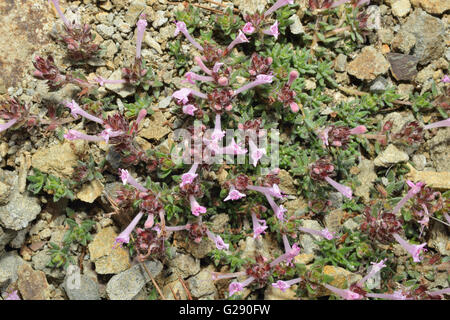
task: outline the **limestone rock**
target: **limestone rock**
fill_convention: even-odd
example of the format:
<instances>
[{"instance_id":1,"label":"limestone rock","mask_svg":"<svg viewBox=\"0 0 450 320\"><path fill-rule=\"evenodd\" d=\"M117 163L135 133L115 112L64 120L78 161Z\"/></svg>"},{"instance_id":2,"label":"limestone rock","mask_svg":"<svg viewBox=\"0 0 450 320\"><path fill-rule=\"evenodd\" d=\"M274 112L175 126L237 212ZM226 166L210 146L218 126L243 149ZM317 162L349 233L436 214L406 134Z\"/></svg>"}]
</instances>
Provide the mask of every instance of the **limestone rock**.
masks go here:
<instances>
[{"instance_id":1,"label":"limestone rock","mask_svg":"<svg viewBox=\"0 0 450 320\"><path fill-rule=\"evenodd\" d=\"M373 80L379 75L384 74L388 71L389 67L389 63L380 52L378 52L373 46L368 46L363 48L360 54L351 62L347 66L347 72L352 75L362 80Z\"/></svg>"},{"instance_id":2,"label":"limestone rock","mask_svg":"<svg viewBox=\"0 0 450 320\"><path fill-rule=\"evenodd\" d=\"M214 281L211 280L211 271L214 271L214 266L209 267L204 269L195 276L188 279L187 283L190 291L193 297L198 298L209 296L217 296L217 290L214 284Z\"/></svg>"},{"instance_id":3,"label":"limestone rock","mask_svg":"<svg viewBox=\"0 0 450 320\"><path fill-rule=\"evenodd\" d=\"M363 159L358 166L359 170L359 174L357 176L358 181L362 184L355 188L355 195L363 197L364 201L368 202L370 199L370 195L369 191L377 177L374 164L371 160Z\"/></svg>"},{"instance_id":4,"label":"limestone rock","mask_svg":"<svg viewBox=\"0 0 450 320\"><path fill-rule=\"evenodd\" d=\"M264 293L264 300L295 300L299 299L296 296L295 289L296 285L293 286L289 288L284 292L281 290L272 286L273 285L268 285Z\"/></svg>"},{"instance_id":5,"label":"limestone rock","mask_svg":"<svg viewBox=\"0 0 450 320\"><path fill-rule=\"evenodd\" d=\"M450 1L446 0L419 0L420 4L421 7L427 12L431 14L441 14L445 12L446 11L450 10Z\"/></svg>"},{"instance_id":6,"label":"limestone rock","mask_svg":"<svg viewBox=\"0 0 450 320\"><path fill-rule=\"evenodd\" d=\"M439 172L423 171L418 171L414 168L408 163L406 164L411 171L406 175L406 178L414 182L420 182L418 181L424 182L427 186L432 187L438 189L442 189L446 190L450 189L450 171Z\"/></svg>"},{"instance_id":7,"label":"limestone rock","mask_svg":"<svg viewBox=\"0 0 450 320\"><path fill-rule=\"evenodd\" d=\"M103 185L100 181L96 180L93 180L87 184L83 185L82 189L76 195L78 199L84 202L91 203L92 203L102 194L104 187L103 189Z\"/></svg>"},{"instance_id":8,"label":"limestone rock","mask_svg":"<svg viewBox=\"0 0 450 320\"><path fill-rule=\"evenodd\" d=\"M404 162L408 161L409 157L408 154L400 150L392 144L390 144L381 154L377 156L377 157L374 161L375 166L387 167L393 164Z\"/></svg>"},{"instance_id":9,"label":"limestone rock","mask_svg":"<svg viewBox=\"0 0 450 320\"><path fill-rule=\"evenodd\" d=\"M17 253L16 251L12 251L0 256L0 288L8 285L13 282L17 281L18 277L17 271L20 266L26 263Z\"/></svg>"},{"instance_id":10,"label":"limestone rock","mask_svg":"<svg viewBox=\"0 0 450 320\"><path fill-rule=\"evenodd\" d=\"M407 15L410 11L411 9L411 5L409 1L410 0L398 0L392 3L392 14L398 17L403 17Z\"/></svg>"},{"instance_id":11,"label":"limestone rock","mask_svg":"<svg viewBox=\"0 0 450 320\"><path fill-rule=\"evenodd\" d=\"M19 267L17 272L18 276L18 287L21 294L23 300L48 300L50 296L49 286L44 272L40 271L36 271L31 268L28 264L24 264Z\"/></svg>"},{"instance_id":12,"label":"limestone rock","mask_svg":"<svg viewBox=\"0 0 450 320\"><path fill-rule=\"evenodd\" d=\"M200 262L198 259L194 259L191 255L179 254L174 258L169 261L169 266L174 269L174 274L178 275L184 279L190 276L197 274L200 270Z\"/></svg>"},{"instance_id":13,"label":"limestone rock","mask_svg":"<svg viewBox=\"0 0 450 320\"><path fill-rule=\"evenodd\" d=\"M450 128L438 128L435 136L427 142L427 144L430 150L430 155L434 165L437 171L450 171Z\"/></svg>"},{"instance_id":14,"label":"limestone rock","mask_svg":"<svg viewBox=\"0 0 450 320\"><path fill-rule=\"evenodd\" d=\"M170 128L164 123L168 120L164 116L162 112L159 111L154 113L154 114L144 121L144 128L139 132L139 136L148 139L152 139L158 141L171 132Z\"/></svg>"}]
</instances>

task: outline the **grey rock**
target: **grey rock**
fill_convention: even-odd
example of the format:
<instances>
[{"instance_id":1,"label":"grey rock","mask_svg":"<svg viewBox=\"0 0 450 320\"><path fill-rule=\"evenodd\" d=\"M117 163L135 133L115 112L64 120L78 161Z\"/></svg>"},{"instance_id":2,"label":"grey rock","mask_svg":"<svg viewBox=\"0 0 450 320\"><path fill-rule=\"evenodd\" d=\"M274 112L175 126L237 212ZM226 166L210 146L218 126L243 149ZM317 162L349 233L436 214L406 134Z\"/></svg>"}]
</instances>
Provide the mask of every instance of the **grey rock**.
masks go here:
<instances>
[{"instance_id":1,"label":"grey rock","mask_svg":"<svg viewBox=\"0 0 450 320\"><path fill-rule=\"evenodd\" d=\"M381 12L380 7L375 5L372 5L367 8L366 13L368 16L367 20L366 27L369 30L379 30L381 27Z\"/></svg>"},{"instance_id":2,"label":"grey rock","mask_svg":"<svg viewBox=\"0 0 450 320\"><path fill-rule=\"evenodd\" d=\"M417 170L422 171L424 170L427 162L425 155L422 154L418 155L420 154L412 156L412 159L414 166Z\"/></svg>"},{"instance_id":3,"label":"grey rock","mask_svg":"<svg viewBox=\"0 0 450 320\"><path fill-rule=\"evenodd\" d=\"M112 91L116 93L122 97L123 98L127 97L134 94L135 92L135 87L128 84L116 84L106 83L105 86L107 89ZM108 80L121 80L122 78L122 73L121 69L116 69L111 75Z\"/></svg>"},{"instance_id":4,"label":"grey rock","mask_svg":"<svg viewBox=\"0 0 450 320\"><path fill-rule=\"evenodd\" d=\"M0 255L1 255L3 251L5 246L12 240L14 239L17 233L16 231L7 229L3 229L0 225Z\"/></svg>"},{"instance_id":5,"label":"grey rock","mask_svg":"<svg viewBox=\"0 0 450 320\"><path fill-rule=\"evenodd\" d=\"M373 185L373 183L377 177L374 164L371 160L363 159L358 166L360 171L357 177L358 181L362 184L355 188L355 195L360 196L367 202L370 200L370 189Z\"/></svg>"},{"instance_id":6,"label":"grey rock","mask_svg":"<svg viewBox=\"0 0 450 320\"><path fill-rule=\"evenodd\" d=\"M115 31L115 27L113 26L109 26L102 24L101 24L97 26L97 31L103 39L110 39L113 35Z\"/></svg>"},{"instance_id":7,"label":"grey rock","mask_svg":"<svg viewBox=\"0 0 450 320\"><path fill-rule=\"evenodd\" d=\"M212 224L210 228L212 232L219 233L223 233L226 226L229 221L229 215L224 213L222 214L218 214L214 216L211 220Z\"/></svg>"},{"instance_id":8,"label":"grey rock","mask_svg":"<svg viewBox=\"0 0 450 320\"><path fill-rule=\"evenodd\" d=\"M245 240L240 240L239 243L240 248L242 251L242 258L249 258L254 260L257 254L261 255L267 259L271 259L271 256L269 252L269 245L265 239L259 236L256 240L252 237L246 237Z\"/></svg>"},{"instance_id":9,"label":"grey rock","mask_svg":"<svg viewBox=\"0 0 450 320\"><path fill-rule=\"evenodd\" d=\"M392 123L391 134L395 135L399 133L406 124L410 122L415 120L414 116L410 113L404 113L394 112L389 114L388 114L383 121L382 126L383 126L387 123L385 122L391 121Z\"/></svg>"},{"instance_id":10,"label":"grey rock","mask_svg":"<svg viewBox=\"0 0 450 320\"><path fill-rule=\"evenodd\" d=\"M217 296L217 290L214 283L211 279L211 271L215 270L213 268L204 269L195 276L188 279L188 283L190 291L193 297L197 298L201 298L207 296L212 296L210 295Z\"/></svg>"},{"instance_id":11,"label":"grey rock","mask_svg":"<svg viewBox=\"0 0 450 320\"><path fill-rule=\"evenodd\" d=\"M397 33L397 34L392 41L392 48L397 49L406 54L409 54L411 50L414 46L416 43L416 39L414 35L407 30L401 30L401 31Z\"/></svg>"},{"instance_id":12,"label":"grey rock","mask_svg":"<svg viewBox=\"0 0 450 320\"><path fill-rule=\"evenodd\" d=\"M11 186L0 181L0 205L5 205L8 201L11 190L12 189Z\"/></svg>"},{"instance_id":13,"label":"grey rock","mask_svg":"<svg viewBox=\"0 0 450 320\"><path fill-rule=\"evenodd\" d=\"M63 269L59 268L53 268L48 266L51 260L51 256L50 251L47 247L34 255L32 257L32 263L33 269L42 271L48 276L52 278L60 280L64 279L65 275L65 273ZM75 259L76 261L76 257L74 257Z\"/></svg>"},{"instance_id":14,"label":"grey rock","mask_svg":"<svg viewBox=\"0 0 450 320\"><path fill-rule=\"evenodd\" d=\"M377 156L377 157L374 161L375 166L382 167L389 167L390 165L402 162L405 162L409 160L409 158L408 154L400 150L392 144L390 144L381 154Z\"/></svg>"},{"instance_id":15,"label":"grey rock","mask_svg":"<svg viewBox=\"0 0 450 320\"><path fill-rule=\"evenodd\" d=\"M411 9L411 5L409 1L410 0L398 0L394 2L393 2L391 7L393 15L399 17L403 17L407 15L410 11Z\"/></svg>"},{"instance_id":16,"label":"grey rock","mask_svg":"<svg viewBox=\"0 0 450 320\"><path fill-rule=\"evenodd\" d=\"M254 14L258 11L260 12L264 12L265 8L268 3L268 0L234 0L234 4L238 6L239 10L244 14L246 13L250 14Z\"/></svg>"},{"instance_id":17,"label":"grey rock","mask_svg":"<svg viewBox=\"0 0 450 320\"><path fill-rule=\"evenodd\" d=\"M63 287L66 293L70 300L100 300L100 297L98 285L96 281L86 275L78 273L80 269L76 268L75 272L66 276L64 280Z\"/></svg>"},{"instance_id":18,"label":"grey rock","mask_svg":"<svg viewBox=\"0 0 450 320\"><path fill-rule=\"evenodd\" d=\"M341 209L340 208L331 211L325 215L324 220L325 227L330 231L333 232L339 232L341 228L342 224L341 221L344 216L345 212Z\"/></svg>"},{"instance_id":19,"label":"grey rock","mask_svg":"<svg viewBox=\"0 0 450 320\"><path fill-rule=\"evenodd\" d=\"M17 281L18 277L17 271L19 266L26 263L17 253L16 251L12 251L0 256L0 288L1 288L10 284L8 283Z\"/></svg>"},{"instance_id":20,"label":"grey rock","mask_svg":"<svg viewBox=\"0 0 450 320\"><path fill-rule=\"evenodd\" d=\"M380 76L376 78L372 83L369 90L372 92L377 93L381 93L385 91L386 90L389 83L387 79L383 77Z\"/></svg>"},{"instance_id":21,"label":"grey rock","mask_svg":"<svg viewBox=\"0 0 450 320\"><path fill-rule=\"evenodd\" d=\"M116 45L113 40L105 40L102 45L105 49L104 57L108 59L110 59L114 58L114 56L118 51L118 49Z\"/></svg>"},{"instance_id":22,"label":"grey rock","mask_svg":"<svg viewBox=\"0 0 450 320\"><path fill-rule=\"evenodd\" d=\"M128 10L124 18L124 19L130 26L135 25L138 19L139 15L143 12L146 7L146 4L144 0L134 0L136 1L132 1L128 8Z\"/></svg>"},{"instance_id":23,"label":"grey rock","mask_svg":"<svg viewBox=\"0 0 450 320\"><path fill-rule=\"evenodd\" d=\"M351 218L351 219L346 220L343 225L344 228L348 229L353 232L360 228L360 224L358 224L355 220Z\"/></svg>"},{"instance_id":24,"label":"grey rock","mask_svg":"<svg viewBox=\"0 0 450 320\"><path fill-rule=\"evenodd\" d=\"M394 37L394 34L392 30L391 29L383 28L378 31L378 35L379 39L382 43L391 43Z\"/></svg>"},{"instance_id":25,"label":"grey rock","mask_svg":"<svg viewBox=\"0 0 450 320\"><path fill-rule=\"evenodd\" d=\"M450 171L450 128L438 128L435 136L427 142L430 152L431 159L437 171Z\"/></svg>"},{"instance_id":26,"label":"grey rock","mask_svg":"<svg viewBox=\"0 0 450 320\"><path fill-rule=\"evenodd\" d=\"M334 67L336 71L341 72L345 72L347 64L347 56L343 54L339 54L336 58L334 62Z\"/></svg>"},{"instance_id":27,"label":"grey rock","mask_svg":"<svg viewBox=\"0 0 450 320\"><path fill-rule=\"evenodd\" d=\"M26 228L17 232L14 239L10 242L10 246L13 248L17 249L21 248L25 241L26 236L29 230L29 227ZM0 248L1 246L1 240L0 242Z\"/></svg>"},{"instance_id":28,"label":"grey rock","mask_svg":"<svg viewBox=\"0 0 450 320\"><path fill-rule=\"evenodd\" d=\"M303 249L303 253L309 254L313 254L315 250L316 251L320 250L320 248L316 243L315 245L315 241L319 241L323 239L323 238L319 236L301 232L299 237L301 246L304 250ZM319 221L313 220L302 220L302 227L303 227L315 230L320 231L323 229L318 222Z\"/></svg>"},{"instance_id":29,"label":"grey rock","mask_svg":"<svg viewBox=\"0 0 450 320\"><path fill-rule=\"evenodd\" d=\"M162 26L166 23L167 23L168 19L169 18L165 17L165 12L160 10L161 11L157 11L152 24L153 28L157 29Z\"/></svg>"},{"instance_id":30,"label":"grey rock","mask_svg":"<svg viewBox=\"0 0 450 320\"><path fill-rule=\"evenodd\" d=\"M295 35L304 33L304 28L302 24L298 15L296 13L289 18L289 20L293 22L290 26L290 29L291 33Z\"/></svg>"},{"instance_id":31,"label":"grey rock","mask_svg":"<svg viewBox=\"0 0 450 320\"><path fill-rule=\"evenodd\" d=\"M442 56L445 49L445 23L439 19L428 14L423 10L418 8L409 16L405 24L401 28L400 33L404 32L408 32L414 35L416 41L415 46L413 51L413 55L419 58L419 63L424 65Z\"/></svg>"},{"instance_id":32,"label":"grey rock","mask_svg":"<svg viewBox=\"0 0 450 320\"><path fill-rule=\"evenodd\" d=\"M110 279L106 286L106 291L110 300L131 300L139 293L146 283L150 282L151 280L143 267L139 263L129 269L114 276ZM163 266L159 261L147 261L145 264L148 270L152 275L154 277L158 276L162 270Z\"/></svg>"},{"instance_id":33,"label":"grey rock","mask_svg":"<svg viewBox=\"0 0 450 320\"><path fill-rule=\"evenodd\" d=\"M158 105L158 109L162 109L167 107L169 106L171 101L172 101L172 97L170 96L163 98L159 101Z\"/></svg>"},{"instance_id":34,"label":"grey rock","mask_svg":"<svg viewBox=\"0 0 450 320\"><path fill-rule=\"evenodd\" d=\"M179 254L174 258L169 261L169 266L174 269L174 274L179 275L184 279L190 276L197 274L200 270L200 262L198 259L194 259L191 255Z\"/></svg>"},{"instance_id":35,"label":"grey rock","mask_svg":"<svg viewBox=\"0 0 450 320\"><path fill-rule=\"evenodd\" d=\"M429 241L429 246L436 249L441 255L446 256L450 255L450 241L447 232L448 227L444 225L441 223L434 223L432 228L431 231L431 238Z\"/></svg>"}]
</instances>

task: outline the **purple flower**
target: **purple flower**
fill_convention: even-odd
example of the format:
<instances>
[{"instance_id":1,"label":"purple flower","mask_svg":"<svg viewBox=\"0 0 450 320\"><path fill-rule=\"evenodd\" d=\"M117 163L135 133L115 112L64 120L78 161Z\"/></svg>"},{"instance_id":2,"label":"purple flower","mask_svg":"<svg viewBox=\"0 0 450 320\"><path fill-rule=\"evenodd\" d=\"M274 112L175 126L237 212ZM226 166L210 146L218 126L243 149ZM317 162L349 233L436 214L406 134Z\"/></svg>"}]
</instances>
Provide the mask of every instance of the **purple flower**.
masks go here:
<instances>
[{"instance_id":1,"label":"purple flower","mask_svg":"<svg viewBox=\"0 0 450 320\"><path fill-rule=\"evenodd\" d=\"M441 82L446 83L450 83L450 77L448 75L444 75L444 76L441 81Z\"/></svg>"},{"instance_id":2,"label":"purple flower","mask_svg":"<svg viewBox=\"0 0 450 320\"><path fill-rule=\"evenodd\" d=\"M71 113L74 118L77 119L79 115L97 123L102 124L104 123L103 120L90 114L85 111L73 100L71 101L73 102L67 102L65 106L71 109Z\"/></svg>"},{"instance_id":3,"label":"purple flower","mask_svg":"<svg viewBox=\"0 0 450 320\"><path fill-rule=\"evenodd\" d=\"M243 92L259 85L270 83L273 81L273 76L269 75L265 75L261 74L261 75L256 76L256 80L247 84L236 90L235 90L233 95L235 96L242 92Z\"/></svg>"},{"instance_id":4,"label":"purple flower","mask_svg":"<svg viewBox=\"0 0 450 320\"><path fill-rule=\"evenodd\" d=\"M251 22L247 22L244 26L243 29L242 29L245 34L251 34L255 32L255 28Z\"/></svg>"},{"instance_id":5,"label":"purple flower","mask_svg":"<svg viewBox=\"0 0 450 320\"><path fill-rule=\"evenodd\" d=\"M272 287L280 289L283 293L284 292L293 285L302 281L302 279L300 278L296 278L291 280L286 281L278 280L276 283L272 283Z\"/></svg>"},{"instance_id":6,"label":"purple flower","mask_svg":"<svg viewBox=\"0 0 450 320\"><path fill-rule=\"evenodd\" d=\"M182 175L181 177L182 181L180 184L180 188L184 187L184 185L192 183L198 175L198 174L195 173L198 167L198 163L194 163L188 172Z\"/></svg>"},{"instance_id":7,"label":"purple flower","mask_svg":"<svg viewBox=\"0 0 450 320\"><path fill-rule=\"evenodd\" d=\"M423 243L419 245L413 245L406 241L402 238L396 233L394 233L393 236L398 243L413 257L413 261L415 262L419 262L423 259L420 256L420 255L422 251L426 251L427 250L423 248L427 245L427 243Z\"/></svg>"},{"instance_id":8,"label":"purple flower","mask_svg":"<svg viewBox=\"0 0 450 320\"><path fill-rule=\"evenodd\" d=\"M278 27L279 24L278 21L274 21L276 22L268 29L263 31L264 34L270 35L275 37L275 39L278 39L279 34Z\"/></svg>"},{"instance_id":9,"label":"purple flower","mask_svg":"<svg viewBox=\"0 0 450 320\"><path fill-rule=\"evenodd\" d=\"M264 17L266 17L273 13L275 11L284 6L288 4L294 4L294 1L292 0L278 0L273 6L264 13Z\"/></svg>"},{"instance_id":10,"label":"purple flower","mask_svg":"<svg viewBox=\"0 0 450 320\"><path fill-rule=\"evenodd\" d=\"M206 213L206 208L200 205L199 204L193 195L189 195L189 199L191 208L191 212L194 216L198 216L201 214Z\"/></svg>"},{"instance_id":11,"label":"purple flower","mask_svg":"<svg viewBox=\"0 0 450 320\"><path fill-rule=\"evenodd\" d=\"M206 66L203 62L202 58L197 56L197 57L194 58L194 60L203 71L209 75L212 75L212 71L208 68Z\"/></svg>"},{"instance_id":12,"label":"purple flower","mask_svg":"<svg viewBox=\"0 0 450 320\"><path fill-rule=\"evenodd\" d=\"M0 132L4 131L8 129L14 125L18 120L19 119L15 118L13 119L12 119L6 123L4 124L0 124Z\"/></svg>"},{"instance_id":13,"label":"purple flower","mask_svg":"<svg viewBox=\"0 0 450 320\"><path fill-rule=\"evenodd\" d=\"M272 197L269 193L265 193L265 195L275 215L279 220L284 221L285 221L284 213L288 211L282 206L283 205L277 206ZM275 184L274 186L276 186Z\"/></svg>"},{"instance_id":14,"label":"purple flower","mask_svg":"<svg viewBox=\"0 0 450 320\"><path fill-rule=\"evenodd\" d=\"M186 104L188 105L184 105L182 108L183 113L186 114L193 116L194 116L194 112L199 109L195 107L195 106L191 104Z\"/></svg>"},{"instance_id":15,"label":"purple flower","mask_svg":"<svg viewBox=\"0 0 450 320\"><path fill-rule=\"evenodd\" d=\"M399 291L396 291L392 294L386 294L368 293L366 295L367 297L376 298L378 298L390 300L409 300L403 293L401 290L397 290Z\"/></svg>"},{"instance_id":16,"label":"purple flower","mask_svg":"<svg viewBox=\"0 0 450 320\"><path fill-rule=\"evenodd\" d=\"M284 234L283 237L285 248L285 253L274 260L270 263L270 266L273 267L284 261L289 265L290 264L291 264L293 259L298 255L300 251L300 247L295 243L291 246L290 246L286 236Z\"/></svg>"},{"instance_id":17,"label":"purple flower","mask_svg":"<svg viewBox=\"0 0 450 320\"><path fill-rule=\"evenodd\" d=\"M215 244L217 249L222 250L229 250L229 244L226 244L223 240L219 235L215 235L211 232L208 229L206 232L208 236Z\"/></svg>"},{"instance_id":18,"label":"purple flower","mask_svg":"<svg viewBox=\"0 0 450 320\"><path fill-rule=\"evenodd\" d=\"M331 177L326 176L325 179L326 181L338 191L342 194L349 199L352 199L352 190L351 188L341 184L337 182L330 178Z\"/></svg>"},{"instance_id":19,"label":"purple flower","mask_svg":"<svg viewBox=\"0 0 450 320\"><path fill-rule=\"evenodd\" d=\"M347 289L340 289L330 285L326 284L324 284L325 287L337 295L341 297L346 300L359 300L363 298L364 297L357 293Z\"/></svg>"},{"instance_id":20,"label":"purple flower","mask_svg":"<svg viewBox=\"0 0 450 320\"><path fill-rule=\"evenodd\" d=\"M350 129L350 134L354 135L358 134L362 134L366 132L367 132L367 128L365 126L361 125L359 126L358 126L352 129Z\"/></svg>"},{"instance_id":21,"label":"purple flower","mask_svg":"<svg viewBox=\"0 0 450 320\"><path fill-rule=\"evenodd\" d=\"M205 76L199 75L193 72L188 72L185 74L186 80L184 81L191 83L191 84L195 84L195 80L199 81L208 82L214 81L214 78L210 76Z\"/></svg>"},{"instance_id":22,"label":"purple flower","mask_svg":"<svg viewBox=\"0 0 450 320\"><path fill-rule=\"evenodd\" d=\"M175 22L176 26L176 30L175 31L174 36L177 36L180 32L184 34L184 35L187 39L192 44L199 50L202 51L204 50L202 46L190 35L188 31L185 23L181 21L177 21L179 22Z\"/></svg>"},{"instance_id":23,"label":"purple flower","mask_svg":"<svg viewBox=\"0 0 450 320\"><path fill-rule=\"evenodd\" d=\"M126 83L127 81L123 79L115 80L109 80L99 76L98 76L93 80L96 82L101 86L104 86L106 84L119 84Z\"/></svg>"},{"instance_id":24,"label":"purple flower","mask_svg":"<svg viewBox=\"0 0 450 320\"><path fill-rule=\"evenodd\" d=\"M300 227L298 227L300 231L314 235L320 236L328 240L332 240L334 237L335 232L331 232L326 228L325 228L322 230L321 231L308 228Z\"/></svg>"},{"instance_id":25,"label":"purple flower","mask_svg":"<svg viewBox=\"0 0 450 320\"><path fill-rule=\"evenodd\" d=\"M89 141L98 142L102 141L106 141L104 137L102 136L97 136L87 135L76 130L72 130L72 129L67 132L69 133L64 134L64 138L71 141L76 140L80 140L80 139Z\"/></svg>"},{"instance_id":26,"label":"purple flower","mask_svg":"<svg viewBox=\"0 0 450 320\"><path fill-rule=\"evenodd\" d=\"M264 148L258 148L256 144L254 143L252 139L249 139L250 155L251 161L252 159L252 164L256 167L258 162L266 153L266 149Z\"/></svg>"},{"instance_id":27,"label":"purple flower","mask_svg":"<svg viewBox=\"0 0 450 320\"><path fill-rule=\"evenodd\" d=\"M246 37L244 33L240 30L239 31L239 32L235 39L230 43L226 50L228 52L229 52L233 49L235 45L243 43L249 42L249 41Z\"/></svg>"},{"instance_id":28,"label":"purple flower","mask_svg":"<svg viewBox=\"0 0 450 320\"><path fill-rule=\"evenodd\" d=\"M238 200L244 197L246 197L246 195L242 193L235 189L235 188L232 184L230 191L228 195L224 200L224 201L233 200Z\"/></svg>"},{"instance_id":29,"label":"purple flower","mask_svg":"<svg viewBox=\"0 0 450 320\"><path fill-rule=\"evenodd\" d=\"M146 27L147 27L147 21L145 17L145 13L140 16L140 18L137 23L137 32L136 51L136 59L140 59L141 55L141 51L142 43Z\"/></svg>"},{"instance_id":30,"label":"purple flower","mask_svg":"<svg viewBox=\"0 0 450 320\"><path fill-rule=\"evenodd\" d=\"M283 197L282 193L277 184L273 184L272 187L265 187L248 185L247 188L249 190L260 192L264 194L265 195L267 195L281 199Z\"/></svg>"},{"instance_id":31,"label":"purple flower","mask_svg":"<svg viewBox=\"0 0 450 320\"><path fill-rule=\"evenodd\" d=\"M154 223L154 215L150 213L149 212L147 219L144 224L144 228L148 229L152 228L152 227Z\"/></svg>"},{"instance_id":32,"label":"purple flower","mask_svg":"<svg viewBox=\"0 0 450 320\"><path fill-rule=\"evenodd\" d=\"M245 287L255 280L255 278L251 277L249 277L241 283L239 282L232 282L229 286L229 295L230 297L236 293L242 291L244 287Z\"/></svg>"},{"instance_id":33,"label":"purple flower","mask_svg":"<svg viewBox=\"0 0 450 320\"><path fill-rule=\"evenodd\" d=\"M362 286L367 280L371 278L382 270L382 269L387 266L383 263L387 260L385 258L378 263L371 262L372 266L370 269L370 272L357 283L358 286L362 287Z\"/></svg>"},{"instance_id":34,"label":"purple flower","mask_svg":"<svg viewBox=\"0 0 450 320\"><path fill-rule=\"evenodd\" d=\"M134 229L143 215L143 212L139 212L132 221L122 233L115 239L115 243L118 244L120 244L121 247L123 243L129 243L131 233Z\"/></svg>"},{"instance_id":35,"label":"purple flower","mask_svg":"<svg viewBox=\"0 0 450 320\"><path fill-rule=\"evenodd\" d=\"M429 129L441 127L449 127L450 125L450 118L448 118L448 119L440 121L424 126L424 129Z\"/></svg>"},{"instance_id":36,"label":"purple flower","mask_svg":"<svg viewBox=\"0 0 450 320\"><path fill-rule=\"evenodd\" d=\"M409 190L407 194L394 208L392 213L395 214L399 212L401 208L405 205L408 200L412 198L418 193L419 193L425 184L426 183L420 182L414 184L412 181L408 180L406 182L411 189Z\"/></svg>"},{"instance_id":37,"label":"purple flower","mask_svg":"<svg viewBox=\"0 0 450 320\"><path fill-rule=\"evenodd\" d=\"M55 7L56 10L58 14L67 28L70 28L71 26L67 19L64 15L60 7L59 2L58 0L50 0L47 2L52 2Z\"/></svg>"},{"instance_id":38,"label":"purple flower","mask_svg":"<svg viewBox=\"0 0 450 320\"><path fill-rule=\"evenodd\" d=\"M220 149L219 150L218 154L225 154L238 155L242 155L247 153L247 149L243 148L235 142L234 138L233 138L228 146L225 147Z\"/></svg>"},{"instance_id":39,"label":"purple flower","mask_svg":"<svg viewBox=\"0 0 450 320\"><path fill-rule=\"evenodd\" d=\"M266 225L266 221L262 219L259 219L257 218L255 213L252 213L253 232L254 233L253 238L255 239L260 235L265 233L265 230L269 227L267 226Z\"/></svg>"},{"instance_id":40,"label":"purple flower","mask_svg":"<svg viewBox=\"0 0 450 320\"><path fill-rule=\"evenodd\" d=\"M195 90L187 88L183 88L177 91L172 94L172 97L178 100L178 102L184 104L188 103L189 99L188 98L190 94L194 95L203 99L207 99L207 95L204 94Z\"/></svg>"},{"instance_id":41,"label":"purple flower","mask_svg":"<svg viewBox=\"0 0 450 320\"><path fill-rule=\"evenodd\" d=\"M131 176L127 170L119 168L119 174L123 183L123 185L129 184L136 188L137 189L142 192L147 192L148 190L140 184Z\"/></svg>"},{"instance_id":42,"label":"purple flower","mask_svg":"<svg viewBox=\"0 0 450 320\"><path fill-rule=\"evenodd\" d=\"M7 295L5 299L4 297L4 300L21 300L21 299L18 294L18 292L19 291L15 290L14 291Z\"/></svg>"}]
</instances>

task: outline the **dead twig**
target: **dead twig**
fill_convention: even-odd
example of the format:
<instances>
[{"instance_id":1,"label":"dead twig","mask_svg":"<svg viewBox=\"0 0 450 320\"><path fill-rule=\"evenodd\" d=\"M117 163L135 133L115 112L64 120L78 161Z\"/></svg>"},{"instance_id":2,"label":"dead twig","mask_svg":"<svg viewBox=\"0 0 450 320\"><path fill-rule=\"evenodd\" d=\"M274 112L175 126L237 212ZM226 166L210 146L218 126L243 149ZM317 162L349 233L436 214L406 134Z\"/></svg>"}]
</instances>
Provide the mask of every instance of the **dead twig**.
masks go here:
<instances>
[{"instance_id":1,"label":"dead twig","mask_svg":"<svg viewBox=\"0 0 450 320\"><path fill-rule=\"evenodd\" d=\"M166 300L165 296L164 296L156 282L143 261L140 261L141 266L143 266L146 272L149 276L151 278L152 282L160 296L161 296L162 300Z\"/></svg>"},{"instance_id":2,"label":"dead twig","mask_svg":"<svg viewBox=\"0 0 450 320\"><path fill-rule=\"evenodd\" d=\"M192 296L189 290L181 277L178 274L178 279L182 285L188 297L188 300L193 300Z\"/></svg>"}]
</instances>

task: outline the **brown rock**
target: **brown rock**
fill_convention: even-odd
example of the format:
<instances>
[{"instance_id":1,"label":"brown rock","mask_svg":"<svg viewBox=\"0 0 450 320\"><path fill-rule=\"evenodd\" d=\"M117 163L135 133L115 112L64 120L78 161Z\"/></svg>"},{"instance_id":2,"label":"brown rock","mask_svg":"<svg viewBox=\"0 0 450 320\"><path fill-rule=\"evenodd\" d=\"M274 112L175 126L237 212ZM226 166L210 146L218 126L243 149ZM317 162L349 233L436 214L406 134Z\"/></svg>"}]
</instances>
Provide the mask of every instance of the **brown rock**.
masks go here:
<instances>
[{"instance_id":1,"label":"brown rock","mask_svg":"<svg viewBox=\"0 0 450 320\"><path fill-rule=\"evenodd\" d=\"M297 189L294 184L294 180L291 176L286 170L282 169L279 173L280 183L280 190L286 194L293 195L297 194Z\"/></svg>"},{"instance_id":2,"label":"brown rock","mask_svg":"<svg viewBox=\"0 0 450 320\"><path fill-rule=\"evenodd\" d=\"M420 4L421 7L426 11L431 14L441 14L445 12L446 11L450 10L450 1L448 0L419 0Z\"/></svg>"},{"instance_id":3,"label":"brown rock","mask_svg":"<svg viewBox=\"0 0 450 320\"><path fill-rule=\"evenodd\" d=\"M18 287L22 297L25 300L49 300L49 286L44 272L40 271L36 271L31 268L28 264L22 264L18 269Z\"/></svg>"},{"instance_id":4,"label":"brown rock","mask_svg":"<svg viewBox=\"0 0 450 320\"><path fill-rule=\"evenodd\" d=\"M144 127L147 123L147 127L143 128L139 133L139 137L140 136L147 139L152 139L158 141L170 132L171 132L170 128L166 124L167 119L164 116L162 112L158 111L151 116L149 120L144 123Z\"/></svg>"},{"instance_id":5,"label":"brown rock","mask_svg":"<svg viewBox=\"0 0 450 320\"><path fill-rule=\"evenodd\" d=\"M446 171L442 172L418 171L408 163L406 163L410 171L406 176L406 178L414 182L420 182L418 181L424 182L427 186L432 187L438 189L443 189L447 190L450 189L450 172Z\"/></svg>"},{"instance_id":6,"label":"brown rock","mask_svg":"<svg viewBox=\"0 0 450 320\"><path fill-rule=\"evenodd\" d=\"M386 55L391 67L391 71L396 80L406 80L410 81L416 76L418 72L416 67L419 60L418 58L410 55L395 53L390 53Z\"/></svg>"},{"instance_id":7,"label":"brown rock","mask_svg":"<svg viewBox=\"0 0 450 320\"><path fill-rule=\"evenodd\" d=\"M379 75L384 74L388 71L389 67L389 63L380 52L378 52L373 46L368 46L363 48L361 52L353 61L348 64L347 68L347 72L352 75L362 80L373 80Z\"/></svg>"},{"instance_id":8,"label":"brown rock","mask_svg":"<svg viewBox=\"0 0 450 320\"><path fill-rule=\"evenodd\" d=\"M94 180L89 183L84 185L81 190L77 193L77 198L84 202L91 203L93 203L102 193L104 188L102 183L98 180Z\"/></svg>"}]
</instances>

